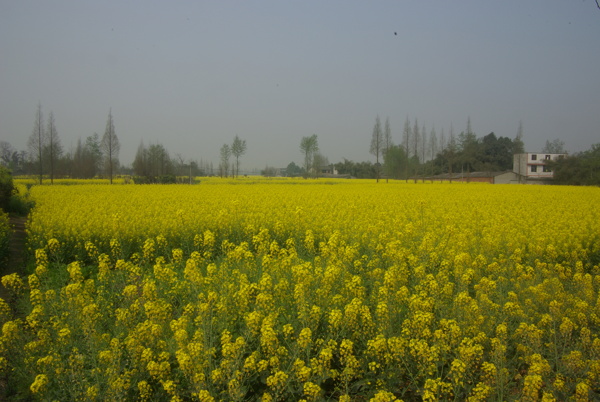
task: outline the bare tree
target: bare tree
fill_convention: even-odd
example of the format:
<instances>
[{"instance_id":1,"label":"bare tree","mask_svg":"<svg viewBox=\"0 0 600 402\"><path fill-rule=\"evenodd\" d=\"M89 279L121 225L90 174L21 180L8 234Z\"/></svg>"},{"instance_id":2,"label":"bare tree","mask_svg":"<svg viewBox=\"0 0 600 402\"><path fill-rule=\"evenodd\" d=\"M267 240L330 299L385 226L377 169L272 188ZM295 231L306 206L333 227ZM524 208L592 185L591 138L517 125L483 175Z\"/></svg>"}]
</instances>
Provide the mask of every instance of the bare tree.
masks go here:
<instances>
[{"instance_id":1,"label":"bare tree","mask_svg":"<svg viewBox=\"0 0 600 402\"><path fill-rule=\"evenodd\" d=\"M185 162L185 158L180 153L176 153L174 158L173 159L177 164L177 177L178 175L177 181L179 182L183 182L183 178L186 174L186 168L189 168L189 181L191 185L191 170L192 164L191 160L189 166L186 166Z\"/></svg>"},{"instance_id":2,"label":"bare tree","mask_svg":"<svg viewBox=\"0 0 600 402\"><path fill-rule=\"evenodd\" d=\"M319 150L318 142L318 138L316 134L311 135L313 136L307 137L303 137L301 141L300 148L304 155L305 178L307 178L314 164L314 156Z\"/></svg>"},{"instance_id":3,"label":"bare tree","mask_svg":"<svg viewBox=\"0 0 600 402\"><path fill-rule=\"evenodd\" d=\"M329 162L327 157L323 155L319 152L315 152L313 156L313 164L315 173L315 177L318 178L321 172L321 169L329 165Z\"/></svg>"},{"instance_id":4,"label":"bare tree","mask_svg":"<svg viewBox=\"0 0 600 402\"><path fill-rule=\"evenodd\" d=\"M229 161L231 154L231 149L229 145L228 144L224 144L220 149L221 161L220 167L221 177L228 177L229 167Z\"/></svg>"},{"instance_id":5,"label":"bare tree","mask_svg":"<svg viewBox=\"0 0 600 402\"><path fill-rule=\"evenodd\" d=\"M514 140L513 141L513 154L520 154L525 152L523 138L523 125L522 121L519 121L519 124L516 136Z\"/></svg>"},{"instance_id":6,"label":"bare tree","mask_svg":"<svg viewBox=\"0 0 600 402\"><path fill-rule=\"evenodd\" d=\"M116 134L111 109L109 109L109 113L106 125L105 132L103 136L101 145L103 153L105 157L105 166L109 176L110 184L112 184L114 171L118 165L118 155L120 148L120 144Z\"/></svg>"},{"instance_id":7,"label":"bare tree","mask_svg":"<svg viewBox=\"0 0 600 402\"><path fill-rule=\"evenodd\" d=\"M265 177L275 177L278 173L278 172L277 168L270 166L266 165L264 170L261 171L261 174Z\"/></svg>"},{"instance_id":8,"label":"bare tree","mask_svg":"<svg viewBox=\"0 0 600 402\"><path fill-rule=\"evenodd\" d=\"M418 159L419 155L418 156L419 150L418 152L420 140L420 131L417 118L415 120L412 132L413 136L412 137L413 141L412 148L412 155Z\"/></svg>"},{"instance_id":9,"label":"bare tree","mask_svg":"<svg viewBox=\"0 0 600 402\"><path fill-rule=\"evenodd\" d=\"M144 144L142 139L138 147L135 158L132 164L132 167L135 174L139 176L143 176L148 177L150 173L147 168L147 150Z\"/></svg>"},{"instance_id":10,"label":"bare tree","mask_svg":"<svg viewBox=\"0 0 600 402\"><path fill-rule=\"evenodd\" d=\"M435 128L432 128L429 138L429 151L428 151L431 157L431 173L432 177L434 175L435 159L437 151L437 136Z\"/></svg>"},{"instance_id":11,"label":"bare tree","mask_svg":"<svg viewBox=\"0 0 600 402\"><path fill-rule=\"evenodd\" d=\"M453 126L451 122L447 147L448 153L448 170L450 179L449 179L451 183L452 181L452 176L453 170L452 166L454 162L454 157L457 150L456 140L454 134Z\"/></svg>"},{"instance_id":12,"label":"bare tree","mask_svg":"<svg viewBox=\"0 0 600 402\"><path fill-rule=\"evenodd\" d=\"M97 133L94 134L86 138L84 143L80 137L77 141L77 144L75 150L71 152L71 164L70 175L74 178L92 178L96 176L101 160L102 154L100 148L99 137Z\"/></svg>"},{"instance_id":13,"label":"bare tree","mask_svg":"<svg viewBox=\"0 0 600 402\"><path fill-rule=\"evenodd\" d=\"M88 169L94 172L93 177L97 175L100 170L103 156L101 146L101 140L98 134L94 133L93 135L86 137L85 144L85 149L88 156L87 161L89 165Z\"/></svg>"},{"instance_id":14,"label":"bare tree","mask_svg":"<svg viewBox=\"0 0 600 402\"><path fill-rule=\"evenodd\" d=\"M546 140L546 141L545 145L542 151L543 153L558 154L566 153L565 148L564 149L565 144L563 140L557 139L556 139L552 141Z\"/></svg>"},{"instance_id":15,"label":"bare tree","mask_svg":"<svg viewBox=\"0 0 600 402\"><path fill-rule=\"evenodd\" d=\"M421 138L418 121L415 117L415 120L412 132L413 144L412 154L414 159L414 182L417 183L417 173L419 162L419 146Z\"/></svg>"},{"instance_id":16,"label":"bare tree","mask_svg":"<svg viewBox=\"0 0 600 402\"><path fill-rule=\"evenodd\" d=\"M48 160L51 185L53 182L55 172L56 164L62 153L62 146L56 128L54 116L52 111L51 111L48 118L47 128L45 133L46 137L46 153Z\"/></svg>"},{"instance_id":17,"label":"bare tree","mask_svg":"<svg viewBox=\"0 0 600 402\"><path fill-rule=\"evenodd\" d=\"M148 170L152 176L159 182L166 182L163 180L169 180L165 176L174 175L174 168L168 150L161 144L156 144L151 144L148 148L146 153L147 155Z\"/></svg>"},{"instance_id":18,"label":"bare tree","mask_svg":"<svg viewBox=\"0 0 600 402\"><path fill-rule=\"evenodd\" d=\"M13 154L15 150L9 142L5 141L0 141L0 156L1 162L4 166L9 167L11 163Z\"/></svg>"},{"instance_id":19,"label":"bare tree","mask_svg":"<svg viewBox=\"0 0 600 402\"><path fill-rule=\"evenodd\" d=\"M403 141L404 149L406 154L406 158L405 175L406 181L408 181L409 172L410 154L410 144L412 135L410 122L408 116L407 117L404 124L403 135Z\"/></svg>"},{"instance_id":20,"label":"bare tree","mask_svg":"<svg viewBox=\"0 0 600 402\"><path fill-rule=\"evenodd\" d=\"M381 125L379 116L377 116L375 124L373 128L371 141L370 148L370 153L376 156L376 181L379 182L380 174L380 170L379 156L381 155L383 147L383 134L381 129Z\"/></svg>"},{"instance_id":21,"label":"bare tree","mask_svg":"<svg viewBox=\"0 0 600 402\"><path fill-rule=\"evenodd\" d=\"M390 173L387 159L387 155L392 146L394 145L392 140L391 129L389 121L389 117L386 117L385 126L384 124L383 144L382 155L384 160L384 164L386 167L386 183L388 182Z\"/></svg>"},{"instance_id":22,"label":"bare tree","mask_svg":"<svg viewBox=\"0 0 600 402\"><path fill-rule=\"evenodd\" d=\"M175 161L171 159L168 150L161 144L152 144L148 147L145 147L142 140L139 146L132 166L135 174L138 178L133 180L140 180L140 183L176 183L176 170Z\"/></svg>"},{"instance_id":23,"label":"bare tree","mask_svg":"<svg viewBox=\"0 0 600 402\"><path fill-rule=\"evenodd\" d=\"M38 103L34 124L34 128L32 133L28 140L28 146L31 156L33 160L37 159L38 166L39 172L39 183L42 184L43 180L43 151L45 143L45 136L41 103Z\"/></svg>"},{"instance_id":24,"label":"bare tree","mask_svg":"<svg viewBox=\"0 0 600 402\"><path fill-rule=\"evenodd\" d=\"M235 176L239 176L239 158L243 155L245 154L247 148L245 140L242 140L236 135L233 141L231 148L231 152L236 159L236 169Z\"/></svg>"},{"instance_id":25,"label":"bare tree","mask_svg":"<svg viewBox=\"0 0 600 402\"><path fill-rule=\"evenodd\" d=\"M423 171L422 182L426 181L425 180L425 163L426 159L427 143L427 134L426 130L425 125L423 125L421 130L420 149L421 159L421 163L423 167Z\"/></svg>"},{"instance_id":26,"label":"bare tree","mask_svg":"<svg viewBox=\"0 0 600 402\"><path fill-rule=\"evenodd\" d=\"M411 137L412 132L409 118L407 117L404 124L402 141L407 157L410 153L410 149Z\"/></svg>"},{"instance_id":27,"label":"bare tree","mask_svg":"<svg viewBox=\"0 0 600 402\"><path fill-rule=\"evenodd\" d=\"M474 134L472 130L470 118L470 116L468 116L466 132L466 135L470 136Z\"/></svg>"}]
</instances>

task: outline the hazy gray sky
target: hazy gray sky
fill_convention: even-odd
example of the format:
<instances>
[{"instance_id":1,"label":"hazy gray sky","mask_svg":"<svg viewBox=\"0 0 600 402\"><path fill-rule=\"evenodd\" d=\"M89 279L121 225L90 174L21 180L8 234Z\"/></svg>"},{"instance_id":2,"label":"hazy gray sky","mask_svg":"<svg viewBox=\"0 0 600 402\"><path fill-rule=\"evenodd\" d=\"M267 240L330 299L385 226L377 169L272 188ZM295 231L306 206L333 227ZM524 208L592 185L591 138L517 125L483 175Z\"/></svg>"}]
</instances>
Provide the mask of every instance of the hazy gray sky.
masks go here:
<instances>
[{"instance_id":1,"label":"hazy gray sky","mask_svg":"<svg viewBox=\"0 0 600 402\"><path fill-rule=\"evenodd\" d=\"M40 101L46 118L52 110L65 150L95 132L102 136L110 107L121 144L120 162L130 165L139 144L163 143L172 155L218 163L221 144L230 143L236 134L247 141L247 152L241 161L243 169L286 166L291 160L301 164L300 138L317 133L321 151L331 162L375 160L369 153L370 136L376 115L389 118L395 143L400 142L405 118L447 134L452 123L455 133L465 130L468 116L478 138L493 131L499 136L514 137L522 120L527 151L540 151L547 139L562 138L570 152L583 150L600 141L600 11L593 0L351 1L16 1L0 0L0 138L22 151L33 129L36 106Z\"/></svg>"}]
</instances>

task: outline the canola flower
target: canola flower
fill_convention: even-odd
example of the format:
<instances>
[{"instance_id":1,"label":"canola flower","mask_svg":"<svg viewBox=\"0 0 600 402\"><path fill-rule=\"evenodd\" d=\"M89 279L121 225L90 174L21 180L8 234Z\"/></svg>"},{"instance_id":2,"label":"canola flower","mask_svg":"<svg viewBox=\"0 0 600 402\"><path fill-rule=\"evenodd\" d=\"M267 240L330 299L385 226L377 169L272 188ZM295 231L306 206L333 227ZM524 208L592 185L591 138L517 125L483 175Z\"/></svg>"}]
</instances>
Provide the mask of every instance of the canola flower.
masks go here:
<instances>
[{"instance_id":1,"label":"canola flower","mask_svg":"<svg viewBox=\"0 0 600 402\"><path fill-rule=\"evenodd\" d=\"M36 204L28 226L29 244L36 261L29 277L6 276L1 280L26 307L17 315L1 302L0 366L3 374L32 398L66 400L112 398L150 400L417 400L596 400L600 392L600 217L598 188L584 188L439 184L374 183L359 181L301 181L287 180L235 182L214 180L197 186L43 186L30 188Z\"/></svg>"}]
</instances>

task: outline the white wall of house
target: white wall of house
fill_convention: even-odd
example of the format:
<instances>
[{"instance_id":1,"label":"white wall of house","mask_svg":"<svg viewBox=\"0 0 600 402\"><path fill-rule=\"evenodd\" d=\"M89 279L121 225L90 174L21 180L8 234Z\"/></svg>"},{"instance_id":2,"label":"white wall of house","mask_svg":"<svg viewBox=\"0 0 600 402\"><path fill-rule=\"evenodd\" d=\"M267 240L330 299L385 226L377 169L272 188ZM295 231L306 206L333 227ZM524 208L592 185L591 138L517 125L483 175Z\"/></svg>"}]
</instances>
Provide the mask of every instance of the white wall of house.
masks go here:
<instances>
[{"instance_id":1,"label":"white wall of house","mask_svg":"<svg viewBox=\"0 0 600 402\"><path fill-rule=\"evenodd\" d=\"M564 154L531 153L524 153L522 154L515 154L513 160L513 172L514 172L525 178L536 179L549 179L553 178L553 172L546 166L546 162L550 160L556 160L566 155Z\"/></svg>"}]
</instances>

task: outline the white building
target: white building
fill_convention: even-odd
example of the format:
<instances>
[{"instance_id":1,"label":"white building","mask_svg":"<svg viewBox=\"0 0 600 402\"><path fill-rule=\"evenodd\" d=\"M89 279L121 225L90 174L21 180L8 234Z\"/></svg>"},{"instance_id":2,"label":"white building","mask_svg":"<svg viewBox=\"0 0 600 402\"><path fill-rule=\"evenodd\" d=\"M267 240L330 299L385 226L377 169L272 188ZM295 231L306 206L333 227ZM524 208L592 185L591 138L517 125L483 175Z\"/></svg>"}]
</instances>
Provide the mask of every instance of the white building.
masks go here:
<instances>
[{"instance_id":1,"label":"white building","mask_svg":"<svg viewBox=\"0 0 600 402\"><path fill-rule=\"evenodd\" d=\"M513 158L513 172L517 174L519 181L524 182L540 180L551 180L553 177L553 173L546 163L551 160L556 160L565 157L566 154L529 153L524 153L522 154L515 154Z\"/></svg>"}]
</instances>

